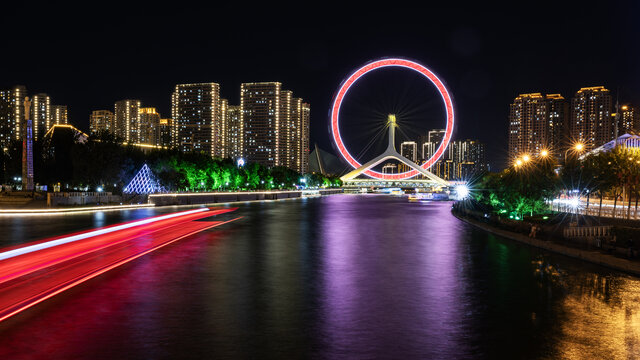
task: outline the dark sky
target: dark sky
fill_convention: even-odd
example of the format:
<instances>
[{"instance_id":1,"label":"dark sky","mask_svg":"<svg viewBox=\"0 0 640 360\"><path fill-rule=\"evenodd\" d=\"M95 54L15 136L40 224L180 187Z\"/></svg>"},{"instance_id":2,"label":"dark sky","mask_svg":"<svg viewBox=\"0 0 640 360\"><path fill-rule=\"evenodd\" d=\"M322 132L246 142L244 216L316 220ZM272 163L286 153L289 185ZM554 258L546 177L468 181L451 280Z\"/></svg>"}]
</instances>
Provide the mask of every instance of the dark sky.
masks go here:
<instances>
[{"instance_id":1,"label":"dark sky","mask_svg":"<svg viewBox=\"0 0 640 360\"><path fill-rule=\"evenodd\" d=\"M521 92L561 93L569 99L580 87L603 85L618 93L620 100L640 104L640 7L637 2L600 1L593 7L584 2L510 2L508 6L479 2L467 4L458 1L406 3L398 1L383 6L368 2L358 6L327 2L322 6L282 5L267 1L258 6L244 1L226 6L214 1L204 6L177 1L166 7L158 2L144 6L111 2L87 2L85 7L73 7L51 2L45 5L30 4L11 8L4 4L0 19L3 30L0 87L5 88L18 84L26 85L30 93L47 92L55 104L69 105L70 122L86 131L90 112L97 109L112 109L115 101L127 98L141 99L144 106L155 106L166 117L170 112L170 95L176 83L217 82L222 85L222 96L237 104L240 83L252 81L278 81L311 104L312 112L311 138L322 148L332 151L328 130L328 113L333 94L342 80L355 68L371 60L392 56L414 59L428 66L444 80L453 95L457 113L456 138L475 138L487 143L488 156L494 169L502 167L506 157L508 104Z\"/></svg>"}]
</instances>

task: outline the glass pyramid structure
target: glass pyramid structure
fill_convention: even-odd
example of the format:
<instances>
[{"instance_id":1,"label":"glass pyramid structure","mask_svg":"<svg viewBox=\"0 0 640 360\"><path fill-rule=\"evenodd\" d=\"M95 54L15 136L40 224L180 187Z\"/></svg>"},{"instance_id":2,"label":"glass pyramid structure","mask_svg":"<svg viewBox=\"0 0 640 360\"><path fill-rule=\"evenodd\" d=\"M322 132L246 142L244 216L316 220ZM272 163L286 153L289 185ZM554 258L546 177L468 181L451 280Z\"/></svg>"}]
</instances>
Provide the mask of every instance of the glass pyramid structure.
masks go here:
<instances>
[{"instance_id":1,"label":"glass pyramid structure","mask_svg":"<svg viewBox=\"0 0 640 360\"><path fill-rule=\"evenodd\" d=\"M140 171L136 174L129 184L124 188L123 193L132 194L147 194L160 192L164 192L165 190L159 183L147 165L148 164L144 164Z\"/></svg>"}]
</instances>

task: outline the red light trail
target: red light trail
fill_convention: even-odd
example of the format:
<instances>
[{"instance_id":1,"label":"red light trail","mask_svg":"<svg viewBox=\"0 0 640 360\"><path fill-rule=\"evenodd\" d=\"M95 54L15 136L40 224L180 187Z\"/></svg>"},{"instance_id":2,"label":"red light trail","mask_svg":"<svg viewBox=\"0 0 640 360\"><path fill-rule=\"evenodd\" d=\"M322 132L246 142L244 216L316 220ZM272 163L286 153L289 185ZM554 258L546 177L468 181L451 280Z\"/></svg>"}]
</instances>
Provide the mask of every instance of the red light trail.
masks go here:
<instances>
[{"instance_id":1,"label":"red light trail","mask_svg":"<svg viewBox=\"0 0 640 360\"><path fill-rule=\"evenodd\" d=\"M106 227L97 232L93 230L62 237L41 241L36 244L55 244L47 247L34 249L32 243L0 253L4 254L13 251L30 248L31 250L0 261L0 322L77 285L156 250L196 233L239 219L240 217L225 221L201 221L205 218L234 211L235 207L230 209L203 209L197 212L189 211L174 214L170 216L164 215L138 221ZM58 242L71 238L72 242Z\"/></svg>"}]
</instances>

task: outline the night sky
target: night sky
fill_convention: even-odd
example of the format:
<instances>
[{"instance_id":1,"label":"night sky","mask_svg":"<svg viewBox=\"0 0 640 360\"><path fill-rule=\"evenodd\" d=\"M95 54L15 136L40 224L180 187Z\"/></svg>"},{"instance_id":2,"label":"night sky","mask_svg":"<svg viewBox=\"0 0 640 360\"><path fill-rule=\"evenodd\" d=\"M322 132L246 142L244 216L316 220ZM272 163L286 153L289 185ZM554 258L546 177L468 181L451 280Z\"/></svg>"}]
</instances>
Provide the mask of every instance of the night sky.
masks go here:
<instances>
[{"instance_id":1,"label":"night sky","mask_svg":"<svg viewBox=\"0 0 640 360\"><path fill-rule=\"evenodd\" d=\"M200 6L179 2L164 7L158 2L144 6L103 2L83 8L50 3L42 6L31 4L8 9L4 3L0 18L3 28L0 87L5 88L18 84L27 86L29 93L47 92L55 104L68 105L70 122L87 131L90 111L100 109L113 109L114 102L126 98L141 99L143 106L157 107L163 116L170 116L170 96L176 83L217 82L221 84L222 96L238 104L240 82L277 81L312 105L311 143L332 152L328 129L328 112L333 95L342 80L355 68L375 59L393 56L409 58L425 64L443 79L453 95L457 113L456 138L475 138L487 143L487 155L493 169L502 168L506 162L508 105L520 92L560 93L569 99L580 87L603 85L617 93L621 102L640 104L640 7L637 2L599 2L595 8L582 1L571 4L536 2L510 2L507 7L477 1L468 6L461 2L438 2L456 4L447 8L424 1L418 7L363 4L359 7L326 2L324 6L311 7L302 5L276 6L271 1L260 6L238 1L226 6L216 2Z\"/></svg>"}]
</instances>

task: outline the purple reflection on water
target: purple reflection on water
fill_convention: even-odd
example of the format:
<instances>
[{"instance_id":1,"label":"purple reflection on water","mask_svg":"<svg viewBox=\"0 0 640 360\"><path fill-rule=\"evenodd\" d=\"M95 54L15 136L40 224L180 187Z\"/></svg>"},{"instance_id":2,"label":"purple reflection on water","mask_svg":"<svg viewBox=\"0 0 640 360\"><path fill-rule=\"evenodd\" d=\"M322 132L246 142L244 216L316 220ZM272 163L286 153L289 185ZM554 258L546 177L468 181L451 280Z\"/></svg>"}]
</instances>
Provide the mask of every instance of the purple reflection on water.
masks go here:
<instances>
[{"instance_id":1,"label":"purple reflection on water","mask_svg":"<svg viewBox=\"0 0 640 360\"><path fill-rule=\"evenodd\" d=\"M465 330L465 304L463 298L465 287L465 266L460 260L459 221L450 214L450 203L435 202L424 204L409 204L403 198L376 197L374 207L370 196L346 196L327 198L327 209L322 218L324 253L323 293L324 329L329 357L386 357L393 358L414 357L418 354L432 358L470 356L472 350L461 336ZM388 215L399 211L407 214L402 217Z\"/></svg>"}]
</instances>

